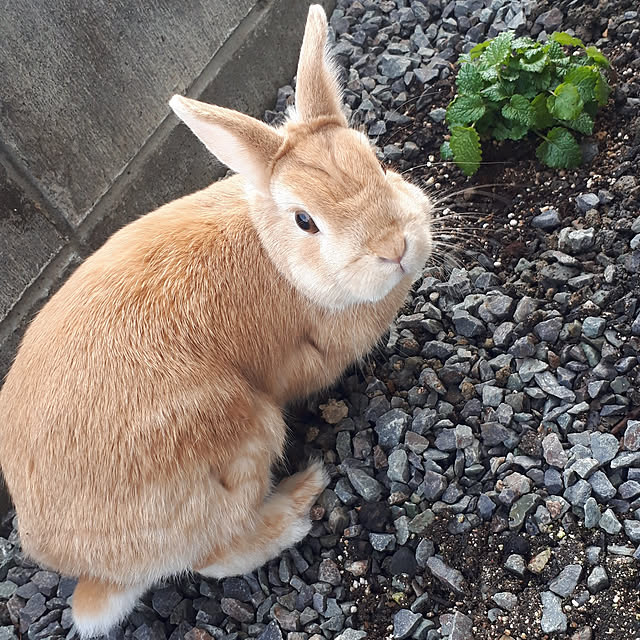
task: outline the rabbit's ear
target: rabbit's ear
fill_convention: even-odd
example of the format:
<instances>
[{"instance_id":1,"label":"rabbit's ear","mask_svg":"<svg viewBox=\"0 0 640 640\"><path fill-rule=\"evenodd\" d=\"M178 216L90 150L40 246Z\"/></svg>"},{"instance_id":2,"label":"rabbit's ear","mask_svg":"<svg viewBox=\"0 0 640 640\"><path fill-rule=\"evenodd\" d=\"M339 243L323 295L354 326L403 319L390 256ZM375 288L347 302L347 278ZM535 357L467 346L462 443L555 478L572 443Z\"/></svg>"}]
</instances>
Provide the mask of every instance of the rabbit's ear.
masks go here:
<instances>
[{"instance_id":1,"label":"rabbit's ear","mask_svg":"<svg viewBox=\"0 0 640 640\"><path fill-rule=\"evenodd\" d=\"M326 51L327 33L327 19L323 8L319 5L310 5L297 71L297 81L295 99L297 118L303 122L324 116L334 117L344 126L349 126L342 110L342 95L334 66Z\"/></svg>"},{"instance_id":2,"label":"rabbit's ear","mask_svg":"<svg viewBox=\"0 0 640 640\"><path fill-rule=\"evenodd\" d=\"M218 159L234 171L241 174L260 190L266 190L268 186L270 165L283 140L282 136L272 127L254 118L229 109L174 95L169 103L174 112L193 132Z\"/></svg>"}]
</instances>

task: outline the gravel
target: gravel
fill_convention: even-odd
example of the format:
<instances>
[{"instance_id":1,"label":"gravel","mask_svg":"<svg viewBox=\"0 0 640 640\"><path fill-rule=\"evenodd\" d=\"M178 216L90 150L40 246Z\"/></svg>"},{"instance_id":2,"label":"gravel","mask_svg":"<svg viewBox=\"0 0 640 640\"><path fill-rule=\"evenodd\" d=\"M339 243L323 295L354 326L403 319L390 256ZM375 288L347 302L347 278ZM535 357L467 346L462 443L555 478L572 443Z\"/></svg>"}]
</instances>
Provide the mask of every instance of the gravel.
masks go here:
<instances>
[{"instance_id":1,"label":"gravel","mask_svg":"<svg viewBox=\"0 0 640 640\"><path fill-rule=\"evenodd\" d=\"M395 614L393 618L393 632L394 638L401 640L410 637L417 628L423 618L423 615L414 613L406 609L402 609Z\"/></svg>"},{"instance_id":2,"label":"gravel","mask_svg":"<svg viewBox=\"0 0 640 640\"><path fill-rule=\"evenodd\" d=\"M582 572L582 565L578 564L572 564L564 568L549 584L549 588L552 592L561 597L564 598L571 596L576 588Z\"/></svg>"},{"instance_id":3,"label":"gravel","mask_svg":"<svg viewBox=\"0 0 640 640\"><path fill-rule=\"evenodd\" d=\"M561 469L565 467L568 461L568 457L564 450L557 433L551 432L543 439L542 444L544 459L550 465Z\"/></svg>"},{"instance_id":4,"label":"gravel","mask_svg":"<svg viewBox=\"0 0 640 640\"><path fill-rule=\"evenodd\" d=\"M561 219L558 211L552 208L550 208L534 217L531 222L531 225L535 228L550 232L561 226Z\"/></svg>"},{"instance_id":5,"label":"gravel","mask_svg":"<svg viewBox=\"0 0 640 640\"><path fill-rule=\"evenodd\" d=\"M509 592L498 592L492 596L492 599L498 606L507 611L511 611L516 607L518 600L517 596L513 593Z\"/></svg>"},{"instance_id":6,"label":"gravel","mask_svg":"<svg viewBox=\"0 0 640 640\"><path fill-rule=\"evenodd\" d=\"M614 535L620 532L622 528L622 526L611 509L607 509L602 515L599 521L599 527L609 534Z\"/></svg>"},{"instance_id":7,"label":"gravel","mask_svg":"<svg viewBox=\"0 0 640 640\"><path fill-rule=\"evenodd\" d=\"M631 451L636 451L640 450L640 421L629 420L625 431L623 444L625 449Z\"/></svg>"},{"instance_id":8,"label":"gravel","mask_svg":"<svg viewBox=\"0 0 640 640\"><path fill-rule=\"evenodd\" d=\"M589 591L593 594L608 588L610 583L606 570L602 566L597 566L590 573L587 580L587 584Z\"/></svg>"},{"instance_id":9,"label":"gravel","mask_svg":"<svg viewBox=\"0 0 640 640\"><path fill-rule=\"evenodd\" d=\"M448 589L459 595L463 595L465 590L464 578L461 572L448 566L438 557L432 557L427 560L426 565L436 579L437 579Z\"/></svg>"},{"instance_id":10,"label":"gravel","mask_svg":"<svg viewBox=\"0 0 640 640\"><path fill-rule=\"evenodd\" d=\"M542 608L541 630L545 633L553 633L557 632L564 633L567 629L567 616L562 612L561 599L550 591L546 591L541 594Z\"/></svg>"},{"instance_id":11,"label":"gravel","mask_svg":"<svg viewBox=\"0 0 640 640\"><path fill-rule=\"evenodd\" d=\"M158 586L108 639L201 640L284 640L413 638L421 640L533 637L632 639L637 629L637 587L640 582L640 272L640 217L636 206L640 141L635 137L640 80L640 30L631 0L598 5L500 0L383 0L339 0L331 22L349 116L379 148L379 157L431 191L443 218L434 220L434 237L448 249L433 260L445 267L426 269L379 349L327 393L306 403L308 414L291 414L290 462L321 456L333 481L314 506L312 531L306 540L251 575L215 581L193 576ZM597 154L592 165L576 171L551 172L516 154L504 166L504 152L486 148L487 165L469 182L436 155L446 131L445 107L453 95L453 67L459 53L509 28L541 38L557 28L570 29L613 57L619 80L606 115L596 120L597 137L587 138L585 148ZM75 582L39 568L22 556L10 517L0 532L0 638L73 638L68 604ZM293 97L292 85L279 89L275 110L267 112L266 121L278 123ZM486 182L516 185L466 189Z\"/></svg>"}]
</instances>

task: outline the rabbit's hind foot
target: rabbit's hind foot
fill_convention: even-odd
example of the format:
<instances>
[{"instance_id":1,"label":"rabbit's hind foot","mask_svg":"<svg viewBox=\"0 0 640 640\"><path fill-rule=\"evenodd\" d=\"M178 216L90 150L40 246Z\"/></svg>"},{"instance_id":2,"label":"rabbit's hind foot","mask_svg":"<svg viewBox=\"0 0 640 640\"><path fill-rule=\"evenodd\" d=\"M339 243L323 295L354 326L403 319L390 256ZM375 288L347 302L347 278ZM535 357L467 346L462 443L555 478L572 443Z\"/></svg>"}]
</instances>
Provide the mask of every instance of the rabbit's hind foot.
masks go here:
<instances>
[{"instance_id":1,"label":"rabbit's hind foot","mask_svg":"<svg viewBox=\"0 0 640 640\"><path fill-rule=\"evenodd\" d=\"M130 588L123 588L93 579L81 579L78 583L73 594L72 609L74 623L80 637L84 639L108 633L111 628L123 620L134 608L139 598L146 592L146 587L139 586Z\"/></svg>"},{"instance_id":2,"label":"rabbit's hind foot","mask_svg":"<svg viewBox=\"0 0 640 640\"><path fill-rule=\"evenodd\" d=\"M215 549L197 571L206 576L217 578L246 574L258 568L304 538L311 529L309 511L315 500L328 484L328 477L321 463L312 464L306 469L287 478L277 485L274 491L264 502L257 515L255 528L235 537L226 548Z\"/></svg>"}]
</instances>

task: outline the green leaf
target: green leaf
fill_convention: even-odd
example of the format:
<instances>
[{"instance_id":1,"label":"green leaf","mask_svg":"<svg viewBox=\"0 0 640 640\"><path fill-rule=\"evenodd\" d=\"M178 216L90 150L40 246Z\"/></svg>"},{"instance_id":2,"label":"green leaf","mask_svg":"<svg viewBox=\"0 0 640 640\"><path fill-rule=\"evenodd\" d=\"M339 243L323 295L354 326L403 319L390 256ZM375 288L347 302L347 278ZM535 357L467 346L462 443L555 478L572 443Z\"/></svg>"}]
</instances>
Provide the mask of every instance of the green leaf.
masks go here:
<instances>
[{"instance_id":1,"label":"green leaf","mask_svg":"<svg viewBox=\"0 0 640 640\"><path fill-rule=\"evenodd\" d=\"M500 117L501 104L496 102L488 101L485 103L486 109L485 114L473 126L482 138L484 133L486 133L491 127L495 121L495 119Z\"/></svg>"},{"instance_id":2,"label":"green leaf","mask_svg":"<svg viewBox=\"0 0 640 640\"><path fill-rule=\"evenodd\" d=\"M548 63L548 59L546 53L541 50L537 51L531 51L525 52L525 56L519 62L521 69L532 72L541 72ZM526 56L529 53L535 54L530 56Z\"/></svg>"},{"instance_id":3,"label":"green leaf","mask_svg":"<svg viewBox=\"0 0 640 640\"><path fill-rule=\"evenodd\" d=\"M546 55L546 52L541 47L537 47L539 48L525 50L523 53L523 57L528 60L532 58L536 58L540 55Z\"/></svg>"},{"instance_id":4,"label":"green leaf","mask_svg":"<svg viewBox=\"0 0 640 640\"><path fill-rule=\"evenodd\" d=\"M450 141L450 147L453 152L455 161L465 175L470 176L478 170L482 156L478 133L471 127L465 127L457 126L453 128Z\"/></svg>"},{"instance_id":5,"label":"green leaf","mask_svg":"<svg viewBox=\"0 0 640 640\"><path fill-rule=\"evenodd\" d=\"M460 69L456 78L456 82L459 92L464 94L471 93L478 93L483 88L484 84L483 80L475 66L469 62L461 65Z\"/></svg>"},{"instance_id":6,"label":"green leaf","mask_svg":"<svg viewBox=\"0 0 640 640\"><path fill-rule=\"evenodd\" d=\"M572 134L563 127L555 127L549 131L543 142L538 147L536 153L539 160L548 166L554 168L570 168L578 166L582 160L582 154L579 146Z\"/></svg>"},{"instance_id":7,"label":"green leaf","mask_svg":"<svg viewBox=\"0 0 640 640\"><path fill-rule=\"evenodd\" d=\"M491 131L491 134L494 139L498 141L502 141L509 138L510 129L507 125L503 119L498 119L495 123Z\"/></svg>"},{"instance_id":8,"label":"green leaf","mask_svg":"<svg viewBox=\"0 0 640 640\"><path fill-rule=\"evenodd\" d=\"M533 114L533 127L537 129L545 129L551 127L554 123L554 119L549 112L547 106L547 97L544 93L540 93L535 97L531 103L531 106Z\"/></svg>"},{"instance_id":9,"label":"green leaf","mask_svg":"<svg viewBox=\"0 0 640 640\"><path fill-rule=\"evenodd\" d=\"M522 71L516 83L516 93L520 94L530 100L538 94L539 90L535 81L536 74L530 72Z\"/></svg>"},{"instance_id":10,"label":"green leaf","mask_svg":"<svg viewBox=\"0 0 640 640\"><path fill-rule=\"evenodd\" d=\"M563 83L557 87L554 93L548 98L547 103L548 110L554 117L564 120L571 120L577 117L583 108L584 104L576 87L571 84Z\"/></svg>"},{"instance_id":11,"label":"green leaf","mask_svg":"<svg viewBox=\"0 0 640 640\"><path fill-rule=\"evenodd\" d=\"M555 64L562 65L568 64L570 60L562 47L559 43L554 41L550 41L546 47L546 51L551 62Z\"/></svg>"},{"instance_id":12,"label":"green leaf","mask_svg":"<svg viewBox=\"0 0 640 640\"><path fill-rule=\"evenodd\" d=\"M468 53L471 60L473 60L481 56L482 52L489 46L491 41L487 40L474 46Z\"/></svg>"},{"instance_id":13,"label":"green leaf","mask_svg":"<svg viewBox=\"0 0 640 640\"><path fill-rule=\"evenodd\" d=\"M489 67L498 65L506 61L510 53L511 47L511 43L513 39L513 32L508 31L502 33L491 41L489 45L482 55L481 60L482 64Z\"/></svg>"},{"instance_id":14,"label":"green leaf","mask_svg":"<svg viewBox=\"0 0 640 640\"><path fill-rule=\"evenodd\" d=\"M583 134L588 135L592 134L594 125L594 121L588 113L582 112L578 117L572 120L563 122L567 126Z\"/></svg>"},{"instance_id":15,"label":"green leaf","mask_svg":"<svg viewBox=\"0 0 640 640\"><path fill-rule=\"evenodd\" d=\"M506 118L514 121L528 127L533 124L533 112L529 100L520 94L516 94L510 98L510 102L502 108L502 115Z\"/></svg>"},{"instance_id":16,"label":"green leaf","mask_svg":"<svg viewBox=\"0 0 640 640\"><path fill-rule=\"evenodd\" d=\"M595 97L597 102L599 106L603 106L607 103L609 96L611 92L611 88L601 74L598 74L598 78L596 79L595 90Z\"/></svg>"},{"instance_id":17,"label":"green leaf","mask_svg":"<svg viewBox=\"0 0 640 640\"><path fill-rule=\"evenodd\" d=\"M496 83L487 87L480 92L483 96L492 101L497 102L502 100L507 99L512 95L513 90L512 86L510 89L502 83Z\"/></svg>"},{"instance_id":18,"label":"green leaf","mask_svg":"<svg viewBox=\"0 0 640 640\"><path fill-rule=\"evenodd\" d=\"M609 68L610 64L609 60L594 46L589 46L585 50L589 58L593 60L596 64L602 67Z\"/></svg>"},{"instance_id":19,"label":"green leaf","mask_svg":"<svg viewBox=\"0 0 640 640\"><path fill-rule=\"evenodd\" d=\"M530 129L527 126L511 120L507 121L500 119L494 125L491 132L492 136L495 140L502 141L508 139L516 141L525 137Z\"/></svg>"},{"instance_id":20,"label":"green leaf","mask_svg":"<svg viewBox=\"0 0 640 640\"><path fill-rule=\"evenodd\" d=\"M489 138L493 138L493 130L495 122L495 117L492 113L490 116L487 112L481 119L474 123L474 127L478 134L481 139Z\"/></svg>"},{"instance_id":21,"label":"green leaf","mask_svg":"<svg viewBox=\"0 0 640 640\"><path fill-rule=\"evenodd\" d=\"M584 111L593 119L595 119L597 112L598 108L598 104L595 102L588 102L590 103L586 103L584 107Z\"/></svg>"},{"instance_id":22,"label":"green leaf","mask_svg":"<svg viewBox=\"0 0 640 640\"><path fill-rule=\"evenodd\" d=\"M519 67L519 63L514 60L507 67L502 69L500 73L500 79L508 81L516 81L519 77L522 72Z\"/></svg>"},{"instance_id":23,"label":"green leaf","mask_svg":"<svg viewBox=\"0 0 640 640\"><path fill-rule=\"evenodd\" d=\"M531 82L535 87L537 91L544 91L548 90L551 86L551 78L552 78L550 70L547 68L539 73L531 74ZM552 85L557 87L557 82L556 85Z\"/></svg>"},{"instance_id":24,"label":"green leaf","mask_svg":"<svg viewBox=\"0 0 640 640\"><path fill-rule=\"evenodd\" d=\"M588 67L579 67L568 72L564 78L564 82L575 86L583 102L588 102L595 99L595 86L599 73Z\"/></svg>"},{"instance_id":25,"label":"green leaf","mask_svg":"<svg viewBox=\"0 0 640 640\"><path fill-rule=\"evenodd\" d=\"M512 41L511 46L512 50L517 51L525 51L540 48L540 44L528 37L524 36L525 37L519 37Z\"/></svg>"},{"instance_id":26,"label":"green leaf","mask_svg":"<svg viewBox=\"0 0 640 640\"><path fill-rule=\"evenodd\" d=\"M578 38L572 36L565 32L555 32L551 34L550 38L554 41L561 45L565 46L569 46L580 47L584 48L583 42Z\"/></svg>"},{"instance_id":27,"label":"green leaf","mask_svg":"<svg viewBox=\"0 0 640 640\"><path fill-rule=\"evenodd\" d=\"M487 81L493 82L498 80L498 69L494 67L490 67L485 69L479 69L479 73L482 78Z\"/></svg>"},{"instance_id":28,"label":"green leaf","mask_svg":"<svg viewBox=\"0 0 640 640\"><path fill-rule=\"evenodd\" d=\"M451 150L450 143L446 141L442 143L440 149L441 157L446 161L450 161L454 159L453 151Z\"/></svg>"},{"instance_id":29,"label":"green leaf","mask_svg":"<svg viewBox=\"0 0 640 640\"><path fill-rule=\"evenodd\" d=\"M529 131L529 127L527 125L517 122L512 122L510 127L507 128L506 137L509 139L516 141L521 139L525 137Z\"/></svg>"},{"instance_id":30,"label":"green leaf","mask_svg":"<svg viewBox=\"0 0 640 640\"><path fill-rule=\"evenodd\" d=\"M468 95L458 95L452 103L447 107L446 120L450 125L463 125L474 122L480 118L485 112L485 108L482 97L477 94L472 94Z\"/></svg>"}]
</instances>

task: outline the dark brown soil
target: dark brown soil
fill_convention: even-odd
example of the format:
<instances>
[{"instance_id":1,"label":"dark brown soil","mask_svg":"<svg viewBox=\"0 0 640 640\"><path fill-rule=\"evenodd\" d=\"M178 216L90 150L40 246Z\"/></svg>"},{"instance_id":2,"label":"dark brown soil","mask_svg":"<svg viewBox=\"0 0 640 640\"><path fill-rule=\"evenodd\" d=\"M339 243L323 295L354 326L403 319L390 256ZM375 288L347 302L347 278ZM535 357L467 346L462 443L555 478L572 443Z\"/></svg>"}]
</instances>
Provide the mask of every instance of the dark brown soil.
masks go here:
<instances>
[{"instance_id":1,"label":"dark brown soil","mask_svg":"<svg viewBox=\"0 0 640 640\"><path fill-rule=\"evenodd\" d=\"M604 543L600 535L576 526L570 533L557 528L553 533L531 537L506 533L497 535L492 533L490 524L463 535L451 536L447 531L445 522L441 520L441 525L434 528L432 535L440 554L448 564L462 572L470 589L461 610L472 618L477 626L476 639L499 640L504 637L528 639L548 637L540 632L541 607L540 592L547 590L547 583L568 564L581 563L589 570L584 554L585 546ZM637 598L640 581L637 564L632 558L609 555L605 565L613 587L590 597L586 606L565 608L569 624L568 634L587 624L592 627L595 638L611 638L631 640L640 630L640 603ZM527 572L523 580L504 570L504 562L515 545L515 551L527 546L530 550L526 561L548 547L552 552L551 559L540 576ZM490 599L490 595L502 591L510 591L518 595L518 605L514 610L494 623L488 622L487 611L495 606ZM437 593L442 588L433 579L427 588ZM580 585L573 597L585 588Z\"/></svg>"},{"instance_id":2,"label":"dark brown soil","mask_svg":"<svg viewBox=\"0 0 640 640\"><path fill-rule=\"evenodd\" d=\"M604 546L603 534L578 527L566 532L559 526L551 533L530 537L525 534L495 533L495 523L484 525L466 534L452 536L448 531L449 516L436 518L429 533L438 553L448 565L462 572L468 591L463 598L456 597L426 571L422 575L422 590L430 595L431 611L424 616L435 619L454 608L473 619L475 640L545 639L551 637L540 632L541 608L540 593L548 589L547 585L567 564L582 563L587 573L590 569L583 550L590 545ZM594 639L634 640L640 632L640 576L636 561L629 557L609 555L604 564L613 587L588 597L587 603L581 606L574 601L564 609L569 622L568 635L554 636L564 638L586 625L592 627ZM359 622L371 640L388 639L393 613L410 602L398 600L392 589L382 588L368 579L350 588L351 596L357 604ZM551 558L541 575L537 576L527 571L525 578L521 579L505 570L504 563L510 553L525 553L525 562L547 548L552 550ZM489 597L500 591L509 591L517 595L518 603L515 609L491 624L487 612L496 606ZM584 590L584 574L573 598ZM620 537L619 544L626 541Z\"/></svg>"}]
</instances>

